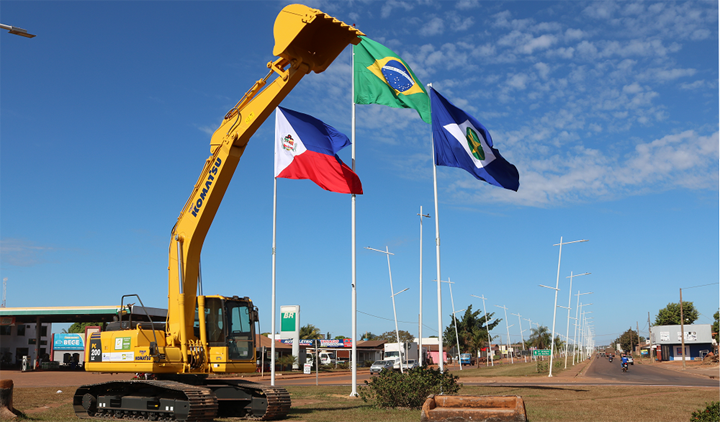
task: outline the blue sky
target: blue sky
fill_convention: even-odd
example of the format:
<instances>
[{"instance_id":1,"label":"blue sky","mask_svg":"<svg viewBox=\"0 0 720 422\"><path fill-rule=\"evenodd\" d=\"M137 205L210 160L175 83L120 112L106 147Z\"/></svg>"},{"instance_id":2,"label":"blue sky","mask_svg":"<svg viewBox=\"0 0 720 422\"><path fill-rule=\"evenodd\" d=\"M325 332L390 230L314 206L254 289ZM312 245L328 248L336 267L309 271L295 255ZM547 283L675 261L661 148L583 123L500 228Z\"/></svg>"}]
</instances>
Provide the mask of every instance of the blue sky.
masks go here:
<instances>
[{"instance_id":1,"label":"blue sky","mask_svg":"<svg viewBox=\"0 0 720 422\"><path fill-rule=\"evenodd\" d=\"M567 306L569 273L593 273L574 280L573 292L595 292L581 297L592 313L598 344L606 344L637 323L643 336L660 308L679 300L679 288L713 284L683 291L702 313L697 323L710 323L718 305L718 2L596 2L394 1L307 2L352 25L400 54L420 79L486 125L502 155L520 170L520 189L517 193L479 182L461 169L438 167L442 279L452 279L455 308L482 308L482 302L469 295L485 295L488 311L502 317L502 308L551 328L553 291L537 286L556 284L559 241L591 240L563 247L558 305ZM170 231L209 154L209 139L224 115L267 70L266 63L273 59L273 22L285 2L264 1L182 2L1 2L2 22L38 34L33 40L0 33L1 80L0 173L0 277L7 278L7 306L115 305L123 294L138 293L147 306L167 307L167 256ZM357 198L358 333L394 330L386 257L363 247L390 248L394 290L410 289L396 297L400 328L417 334L419 306L419 208L432 215L423 225L424 336L437 335L435 228L430 129L414 112L375 105L357 105L356 169L366 192ZM278 180L278 305L301 305L301 325L312 324L333 335L351 335L350 196L323 191L310 181ZM205 294L250 296L260 309L261 331L270 331L270 306L274 119L269 119L250 141L204 244L202 263ZM309 74L281 104L321 119L350 135L351 49L347 48L324 74ZM450 294L443 285L443 325L450 323ZM508 314L512 340L521 337L517 317ZM565 333L567 310L558 309L557 332ZM504 321L493 334L506 337ZM350 147L340 157L350 164Z\"/></svg>"}]
</instances>

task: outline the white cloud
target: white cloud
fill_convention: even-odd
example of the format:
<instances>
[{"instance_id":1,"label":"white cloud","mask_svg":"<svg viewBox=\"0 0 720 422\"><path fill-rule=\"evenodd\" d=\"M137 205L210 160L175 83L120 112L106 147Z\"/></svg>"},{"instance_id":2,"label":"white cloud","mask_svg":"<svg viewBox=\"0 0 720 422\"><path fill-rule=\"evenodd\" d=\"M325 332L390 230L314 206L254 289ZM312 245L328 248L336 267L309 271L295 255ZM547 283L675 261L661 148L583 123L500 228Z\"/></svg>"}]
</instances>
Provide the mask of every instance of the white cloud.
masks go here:
<instances>
[{"instance_id":1,"label":"white cloud","mask_svg":"<svg viewBox=\"0 0 720 422\"><path fill-rule=\"evenodd\" d=\"M532 54L535 50L540 49L546 49L558 41L555 36L545 34L533 39L526 43L521 47L521 51L527 54Z\"/></svg>"},{"instance_id":2,"label":"white cloud","mask_svg":"<svg viewBox=\"0 0 720 422\"><path fill-rule=\"evenodd\" d=\"M642 91L642 87L636 82L633 83L629 85L625 85L623 88L623 92L627 94L633 94L638 93Z\"/></svg>"},{"instance_id":3,"label":"white cloud","mask_svg":"<svg viewBox=\"0 0 720 422\"><path fill-rule=\"evenodd\" d=\"M578 44L575 48L580 55L589 59L592 59L596 57L598 53L598 50L593 43L585 40Z\"/></svg>"},{"instance_id":4,"label":"white cloud","mask_svg":"<svg viewBox=\"0 0 720 422\"><path fill-rule=\"evenodd\" d=\"M381 17L386 18L390 17L393 13L393 9L400 8L405 9L403 10L408 11L413 10L414 6L411 2L396 0L386 0L383 5L381 9Z\"/></svg>"},{"instance_id":5,"label":"white cloud","mask_svg":"<svg viewBox=\"0 0 720 422\"><path fill-rule=\"evenodd\" d=\"M577 29L568 28L565 32L564 37L566 42L574 41L583 38L585 38L587 35L583 30Z\"/></svg>"},{"instance_id":6,"label":"white cloud","mask_svg":"<svg viewBox=\"0 0 720 422\"><path fill-rule=\"evenodd\" d=\"M696 73L696 69L681 69L649 69L648 76L659 81L664 82L684 77L692 76Z\"/></svg>"},{"instance_id":7,"label":"white cloud","mask_svg":"<svg viewBox=\"0 0 720 422\"><path fill-rule=\"evenodd\" d=\"M617 9L617 5L610 1L600 2L594 3L589 6L583 10L583 14L594 19L607 20L611 18L614 13Z\"/></svg>"},{"instance_id":8,"label":"white cloud","mask_svg":"<svg viewBox=\"0 0 720 422\"><path fill-rule=\"evenodd\" d=\"M462 10L466 10L470 9L477 8L479 4L479 0L459 0L455 5L456 8Z\"/></svg>"},{"instance_id":9,"label":"white cloud","mask_svg":"<svg viewBox=\"0 0 720 422\"><path fill-rule=\"evenodd\" d=\"M534 65L534 67L542 79L547 79L548 75L550 71L550 67L546 64L541 62L539 62Z\"/></svg>"},{"instance_id":10,"label":"white cloud","mask_svg":"<svg viewBox=\"0 0 720 422\"><path fill-rule=\"evenodd\" d=\"M428 36L432 36L442 34L444 31L444 23L442 19L438 17L432 17L428 22L421 26L421 32L420 30L421 35Z\"/></svg>"},{"instance_id":11,"label":"white cloud","mask_svg":"<svg viewBox=\"0 0 720 422\"><path fill-rule=\"evenodd\" d=\"M45 263L45 253L57 250L52 247L37 245L34 242L23 239L8 238L0 240L0 256L3 264L13 266L27 267Z\"/></svg>"},{"instance_id":12,"label":"white cloud","mask_svg":"<svg viewBox=\"0 0 720 422\"><path fill-rule=\"evenodd\" d=\"M684 83L680 84L680 88L682 89L689 90L694 90L699 89L705 87L706 84L704 80L698 80L691 83Z\"/></svg>"},{"instance_id":13,"label":"white cloud","mask_svg":"<svg viewBox=\"0 0 720 422\"><path fill-rule=\"evenodd\" d=\"M529 77L525 74L522 73L509 75L507 79L506 84L513 88L520 90L526 89L526 85L529 79Z\"/></svg>"}]
</instances>

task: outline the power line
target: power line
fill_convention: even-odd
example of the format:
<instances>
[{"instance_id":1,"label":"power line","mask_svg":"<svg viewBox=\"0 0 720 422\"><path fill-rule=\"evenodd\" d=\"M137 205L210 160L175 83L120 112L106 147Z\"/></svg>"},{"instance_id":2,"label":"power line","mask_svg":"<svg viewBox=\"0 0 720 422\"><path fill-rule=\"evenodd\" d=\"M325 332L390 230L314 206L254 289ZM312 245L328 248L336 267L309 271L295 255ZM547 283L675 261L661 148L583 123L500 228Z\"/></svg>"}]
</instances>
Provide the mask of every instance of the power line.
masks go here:
<instances>
[{"instance_id":1,"label":"power line","mask_svg":"<svg viewBox=\"0 0 720 422\"><path fill-rule=\"evenodd\" d=\"M372 317L389 321L394 321L394 319L393 319L382 317L364 312L359 310L356 312L361 313ZM417 321L402 321L398 320L399 323L417 324ZM423 323L423 327L425 327L437 333L437 329L429 326Z\"/></svg>"},{"instance_id":2,"label":"power line","mask_svg":"<svg viewBox=\"0 0 720 422\"><path fill-rule=\"evenodd\" d=\"M720 283L708 283L710 284L706 284L694 286L682 288L684 290L690 289L693 288L708 286L712 285L716 285L720 284Z\"/></svg>"}]
</instances>

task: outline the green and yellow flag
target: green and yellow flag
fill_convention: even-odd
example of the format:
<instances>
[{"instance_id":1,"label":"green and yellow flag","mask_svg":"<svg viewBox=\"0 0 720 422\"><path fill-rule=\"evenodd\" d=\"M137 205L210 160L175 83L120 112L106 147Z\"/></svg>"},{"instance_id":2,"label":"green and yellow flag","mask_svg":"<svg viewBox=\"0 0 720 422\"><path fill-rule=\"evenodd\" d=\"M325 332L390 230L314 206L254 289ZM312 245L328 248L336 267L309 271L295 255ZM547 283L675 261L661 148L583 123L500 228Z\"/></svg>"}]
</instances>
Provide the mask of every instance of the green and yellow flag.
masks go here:
<instances>
[{"instance_id":1,"label":"green and yellow flag","mask_svg":"<svg viewBox=\"0 0 720 422\"><path fill-rule=\"evenodd\" d=\"M425 88L406 63L391 50L381 44L363 36L360 43L353 47L354 53L354 69L355 91L354 100L356 104L378 104L398 108L414 108L426 123L431 123L431 113L430 100Z\"/></svg>"}]
</instances>

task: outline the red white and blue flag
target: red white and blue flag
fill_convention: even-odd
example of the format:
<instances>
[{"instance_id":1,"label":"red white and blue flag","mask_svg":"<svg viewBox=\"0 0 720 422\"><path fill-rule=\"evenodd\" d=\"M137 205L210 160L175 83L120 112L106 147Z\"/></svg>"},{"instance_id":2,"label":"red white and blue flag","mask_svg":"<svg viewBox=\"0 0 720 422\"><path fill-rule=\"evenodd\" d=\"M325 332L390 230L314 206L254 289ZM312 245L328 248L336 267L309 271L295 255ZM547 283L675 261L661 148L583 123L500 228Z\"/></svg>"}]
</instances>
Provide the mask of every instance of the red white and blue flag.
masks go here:
<instances>
[{"instance_id":1,"label":"red white and blue flag","mask_svg":"<svg viewBox=\"0 0 720 422\"><path fill-rule=\"evenodd\" d=\"M360 178L337 156L337 152L351 143L347 136L312 116L280 107L276 108L275 148L275 178L304 179L309 179L325 190L341 193L363 194Z\"/></svg>"}]
</instances>

